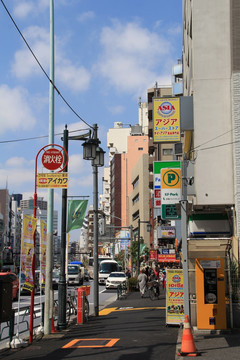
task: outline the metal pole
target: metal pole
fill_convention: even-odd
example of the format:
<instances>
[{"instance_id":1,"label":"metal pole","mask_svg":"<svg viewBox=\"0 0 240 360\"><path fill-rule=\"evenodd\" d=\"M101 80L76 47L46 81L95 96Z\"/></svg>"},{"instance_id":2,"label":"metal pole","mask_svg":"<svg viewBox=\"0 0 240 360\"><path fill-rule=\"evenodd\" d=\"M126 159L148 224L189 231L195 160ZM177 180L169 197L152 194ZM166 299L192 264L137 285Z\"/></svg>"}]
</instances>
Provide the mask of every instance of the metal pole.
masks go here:
<instances>
[{"instance_id":1,"label":"metal pole","mask_svg":"<svg viewBox=\"0 0 240 360\"><path fill-rule=\"evenodd\" d=\"M34 252L32 262L32 266L33 284L33 288L31 292L31 296L30 315L29 343L32 343L33 341L33 337L34 317L34 307L35 287L35 257L36 237L36 229L33 236L34 246ZM35 159L35 173L34 198L34 202L33 217L36 218L37 212L37 165L38 153Z\"/></svg>"},{"instance_id":2,"label":"metal pole","mask_svg":"<svg viewBox=\"0 0 240 360\"><path fill-rule=\"evenodd\" d=\"M92 164L93 172L93 207L94 229L94 312L95 316L99 316L99 294L98 273L98 170L97 166ZM97 124L93 124L93 134L94 140L97 140Z\"/></svg>"},{"instance_id":3,"label":"metal pole","mask_svg":"<svg viewBox=\"0 0 240 360\"><path fill-rule=\"evenodd\" d=\"M47 233L46 256L46 272L45 295L44 322L44 334L46 335L50 334L51 329L50 328L52 315L53 305L51 302L52 294L52 269L53 247L53 211L54 193L53 189L49 189L48 192L47 224ZM49 87L49 143L52 144L54 143L54 85L53 87L54 81L54 1L50 0L50 77L49 75L51 81Z\"/></svg>"},{"instance_id":4,"label":"metal pole","mask_svg":"<svg viewBox=\"0 0 240 360\"><path fill-rule=\"evenodd\" d=\"M138 236L137 251L137 275L141 274L140 273L140 217L138 220Z\"/></svg>"},{"instance_id":5,"label":"metal pole","mask_svg":"<svg viewBox=\"0 0 240 360\"><path fill-rule=\"evenodd\" d=\"M184 314L189 316L190 311L189 306L189 290L188 267L188 256L187 233L187 165L186 154L184 154L182 164L182 190L181 213L181 220L182 242L182 254L183 272L184 286L183 284L184 294Z\"/></svg>"},{"instance_id":6,"label":"metal pole","mask_svg":"<svg viewBox=\"0 0 240 360\"><path fill-rule=\"evenodd\" d=\"M131 261L130 259L131 265L131 270L130 268L131 272L131 276L133 276L133 268L132 257L132 253L133 237L133 228L131 224L130 226L130 236L131 250L130 257Z\"/></svg>"},{"instance_id":7,"label":"metal pole","mask_svg":"<svg viewBox=\"0 0 240 360\"><path fill-rule=\"evenodd\" d=\"M58 309L58 326L59 330L66 329L67 325L66 320L66 288L67 290L66 283L66 274L65 270L66 254L66 238L67 216L67 189L62 189L62 213L61 236L61 244L60 265L60 269L58 289L58 300L59 304ZM63 138L63 146L68 154L68 135L67 124L65 127ZM64 172L68 172L68 166L65 167ZM64 153L64 164L67 160Z\"/></svg>"}]
</instances>

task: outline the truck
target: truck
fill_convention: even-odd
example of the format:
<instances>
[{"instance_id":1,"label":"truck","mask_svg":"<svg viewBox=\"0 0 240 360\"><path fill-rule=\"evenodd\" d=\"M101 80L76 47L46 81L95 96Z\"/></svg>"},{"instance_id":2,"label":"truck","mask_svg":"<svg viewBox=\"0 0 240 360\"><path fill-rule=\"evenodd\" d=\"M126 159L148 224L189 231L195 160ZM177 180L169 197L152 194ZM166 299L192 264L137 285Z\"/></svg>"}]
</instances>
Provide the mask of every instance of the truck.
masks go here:
<instances>
[{"instance_id":1,"label":"truck","mask_svg":"<svg viewBox=\"0 0 240 360\"><path fill-rule=\"evenodd\" d=\"M68 285L83 285L84 277L84 267L79 264L74 264L70 263L72 264L68 264L67 273L67 281Z\"/></svg>"}]
</instances>

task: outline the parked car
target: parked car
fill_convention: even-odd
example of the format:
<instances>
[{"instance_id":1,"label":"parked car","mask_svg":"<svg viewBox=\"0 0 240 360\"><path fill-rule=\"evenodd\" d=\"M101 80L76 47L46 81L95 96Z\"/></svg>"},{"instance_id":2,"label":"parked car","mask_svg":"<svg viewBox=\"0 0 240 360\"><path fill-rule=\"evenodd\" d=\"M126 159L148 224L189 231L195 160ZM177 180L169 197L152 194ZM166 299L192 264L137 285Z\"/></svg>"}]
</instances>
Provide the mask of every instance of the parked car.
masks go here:
<instances>
[{"instance_id":1,"label":"parked car","mask_svg":"<svg viewBox=\"0 0 240 360\"><path fill-rule=\"evenodd\" d=\"M127 278L124 272L111 272L106 281L106 289L108 289L113 288L113 289L118 287L118 285L127 285Z\"/></svg>"},{"instance_id":2,"label":"parked car","mask_svg":"<svg viewBox=\"0 0 240 360\"><path fill-rule=\"evenodd\" d=\"M12 285L12 299L14 300L18 300L19 290L19 281L18 277L15 273L9 272L0 272L0 276L7 277L9 277L11 281Z\"/></svg>"}]
</instances>

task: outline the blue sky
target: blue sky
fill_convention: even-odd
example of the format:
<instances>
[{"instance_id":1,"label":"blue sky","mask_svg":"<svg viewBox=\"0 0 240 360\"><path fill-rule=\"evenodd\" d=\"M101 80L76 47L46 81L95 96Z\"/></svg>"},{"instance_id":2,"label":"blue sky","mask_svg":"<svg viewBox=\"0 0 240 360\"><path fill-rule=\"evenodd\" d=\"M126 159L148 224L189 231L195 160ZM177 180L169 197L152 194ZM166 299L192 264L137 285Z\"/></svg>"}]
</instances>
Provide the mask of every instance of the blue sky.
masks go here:
<instances>
[{"instance_id":1,"label":"blue sky","mask_svg":"<svg viewBox=\"0 0 240 360\"><path fill-rule=\"evenodd\" d=\"M55 0L54 5L55 41L55 83L62 95L76 112L90 125L97 123L102 147L106 152L107 131L118 121L133 125L138 122L138 97L146 101L147 89L153 87L156 81L161 85L171 85L171 68L181 56L182 46L182 0L153 0L149 2L141 0ZM10 141L48 135L49 127L49 85L48 80L33 57L13 24L1 1L0 3L0 44L1 48L0 67L0 145L1 149L0 172L0 188L5 188L7 184L10 193L22 193L26 199L34 194L34 180L35 158L39 150L48 143L48 138L14 142ZM49 8L50 0L3 0L6 6L23 35L44 69L49 75ZM91 163L82 159L82 141L70 141L69 146L69 174L70 182L68 194L76 196L89 195L92 204L92 176ZM87 129L86 125L68 108L59 95L55 93L55 113L54 130L55 134L62 133L66 123L69 130ZM54 192L54 204L61 219L61 189ZM38 190L38 196L43 196L47 199L47 191ZM55 135L55 143L62 145L61 136ZM100 169L99 180L103 176ZM101 192L101 180L98 191ZM107 155L104 163L108 164Z\"/></svg>"}]
</instances>

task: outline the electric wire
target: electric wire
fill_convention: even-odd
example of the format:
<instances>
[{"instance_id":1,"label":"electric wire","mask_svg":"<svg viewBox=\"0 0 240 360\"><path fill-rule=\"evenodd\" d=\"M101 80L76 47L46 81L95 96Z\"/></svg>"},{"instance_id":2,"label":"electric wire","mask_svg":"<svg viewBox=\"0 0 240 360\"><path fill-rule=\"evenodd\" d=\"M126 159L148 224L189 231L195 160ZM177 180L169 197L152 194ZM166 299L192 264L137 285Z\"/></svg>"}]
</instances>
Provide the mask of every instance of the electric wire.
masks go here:
<instances>
[{"instance_id":1,"label":"electric wire","mask_svg":"<svg viewBox=\"0 0 240 360\"><path fill-rule=\"evenodd\" d=\"M14 25L20 35L34 58L44 74L47 78L48 80L57 92L58 94L65 103L70 109L81 121L85 123L88 127L93 128L93 127L84 120L72 107L58 89L53 81L52 81L47 73L41 64L37 57L34 53L27 41L23 35L21 31L17 25L8 9L5 4L3 0L1 0L1 2L5 9L7 13Z\"/></svg>"},{"instance_id":2,"label":"electric wire","mask_svg":"<svg viewBox=\"0 0 240 360\"><path fill-rule=\"evenodd\" d=\"M47 138L50 136L48 135L44 135L36 137L23 138L10 140L0 141L0 144L8 143L19 142L33 140L35 140L43 138ZM80 130L73 130L68 132L71 133L81 131L85 131L89 129L82 129ZM63 133L56 133L58 134L54 134L54 136L63 136Z\"/></svg>"}]
</instances>

